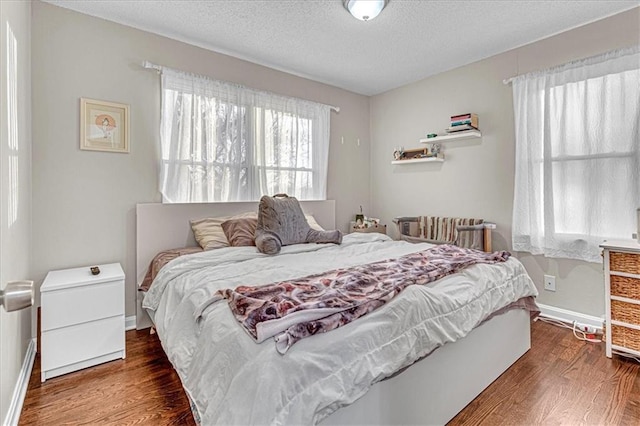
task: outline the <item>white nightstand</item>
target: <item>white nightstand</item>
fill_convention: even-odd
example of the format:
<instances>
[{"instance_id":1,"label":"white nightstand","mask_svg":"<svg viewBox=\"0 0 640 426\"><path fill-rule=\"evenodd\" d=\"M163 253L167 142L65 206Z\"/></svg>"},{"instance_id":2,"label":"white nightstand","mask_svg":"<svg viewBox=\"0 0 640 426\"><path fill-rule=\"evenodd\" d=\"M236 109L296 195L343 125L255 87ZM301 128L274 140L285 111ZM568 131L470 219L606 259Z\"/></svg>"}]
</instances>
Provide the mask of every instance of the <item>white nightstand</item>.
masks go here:
<instances>
[{"instance_id":1,"label":"white nightstand","mask_svg":"<svg viewBox=\"0 0 640 426\"><path fill-rule=\"evenodd\" d=\"M606 356L611 358L614 351L624 352L636 356L640 356L640 244L635 240L610 240L599 245L604 249L604 264L606 324Z\"/></svg>"},{"instance_id":2,"label":"white nightstand","mask_svg":"<svg viewBox=\"0 0 640 426\"><path fill-rule=\"evenodd\" d=\"M360 228L356 226L356 222L352 221L350 222L350 226L349 233L355 232L362 233L380 233L386 235L387 231L387 226L383 224L372 225L365 228Z\"/></svg>"},{"instance_id":3,"label":"white nightstand","mask_svg":"<svg viewBox=\"0 0 640 426\"><path fill-rule=\"evenodd\" d=\"M93 276L89 267L54 271L48 273L41 287L41 381L77 370L120 358L125 359L125 330L124 287L125 275L119 263L99 265L100 273Z\"/></svg>"}]
</instances>

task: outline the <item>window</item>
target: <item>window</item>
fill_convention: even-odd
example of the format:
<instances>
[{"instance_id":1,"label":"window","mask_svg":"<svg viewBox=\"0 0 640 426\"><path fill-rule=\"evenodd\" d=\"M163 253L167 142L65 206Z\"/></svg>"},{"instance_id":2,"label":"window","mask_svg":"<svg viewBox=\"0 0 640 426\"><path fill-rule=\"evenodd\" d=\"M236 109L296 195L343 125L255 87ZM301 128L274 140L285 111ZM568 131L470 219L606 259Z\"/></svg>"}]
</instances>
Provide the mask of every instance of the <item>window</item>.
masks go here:
<instances>
[{"instance_id":1,"label":"window","mask_svg":"<svg viewBox=\"0 0 640 426\"><path fill-rule=\"evenodd\" d=\"M284 193L303 200L326 199L326 190L329 136L329 106L298 99L290 98L168 69L162 69L162 104L160 185L164 201L172 203L246 201L254 201L265 195Z\"/></svg>"},{"instance_id":2,"label":"window","mask_svg":"<svg viewBox=\"0 0 640 426\"><path fill-rule=\"evenodd\" d=\"M596 262L601 262L599 245L604 239L629 238L636 228L635 210L640 206L640 55L637 47L613 52L550 70L518 77L513 82L516 135L516 173L513 224L513 249L553 257L564 257Z\"/></svg>"}]
</instances>

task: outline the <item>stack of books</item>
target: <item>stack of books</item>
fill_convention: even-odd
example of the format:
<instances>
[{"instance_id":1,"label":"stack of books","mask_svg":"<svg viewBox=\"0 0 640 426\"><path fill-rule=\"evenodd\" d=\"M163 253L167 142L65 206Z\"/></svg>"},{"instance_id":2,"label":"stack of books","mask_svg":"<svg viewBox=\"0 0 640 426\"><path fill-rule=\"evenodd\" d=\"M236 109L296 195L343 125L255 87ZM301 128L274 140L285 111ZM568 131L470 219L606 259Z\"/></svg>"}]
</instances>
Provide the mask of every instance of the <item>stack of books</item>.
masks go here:
<instances>
[{"instance_id":1,"label":"stack of books","mask_svg":"<svg viewBox=\"0 0 640 426\"><path fill-rule=\"evenodd\" d=\"M466 113L468 114L457 115L451 117L450 127L445 130L449 133L467 130L471 130L478 129L478 118L477 114L473 113Z\"/></svg>"}]
</instances>

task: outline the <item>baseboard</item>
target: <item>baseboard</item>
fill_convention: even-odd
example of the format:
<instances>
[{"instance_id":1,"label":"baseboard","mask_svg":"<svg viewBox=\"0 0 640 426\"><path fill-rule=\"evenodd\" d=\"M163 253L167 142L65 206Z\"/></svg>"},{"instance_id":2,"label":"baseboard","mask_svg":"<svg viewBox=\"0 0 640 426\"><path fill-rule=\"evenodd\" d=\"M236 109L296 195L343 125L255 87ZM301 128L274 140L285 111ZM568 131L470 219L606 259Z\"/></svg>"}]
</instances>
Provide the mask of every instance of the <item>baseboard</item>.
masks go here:
<instances>
[{"instance_id":1,"label":"baseboard","mask_svg":"<svg viewBox=\"0 0 640 426\"><path fill-rule=\"evenodd\" d=\"M127 331L136 329L136 317L135 315L133 316L125 317L125 330Z\"/></svg>"},{"instance_id":2,"label":"baseboard","mask_svg":"<svg viewBox=\"0 0 640 426\"><path fill-rule=\"evenodd\" d=\"M17 425L19 420L33 366L36 354L36 340L34 337L29 343L18 378L4 423L6 425Z\"/></svg>"},{"instance_id":3,"label":"baseboard","mask_svg":"<svg viewBox=\"0 0 640 426\"><path fill-rule=\"evenodd\" d=\"M589 315L552 306L537 303L537 304L541 312L539 316L560 321L570 324L576 322L596 328L599 331L603 331L604 318Z\"/></svg>"}]
</instances>

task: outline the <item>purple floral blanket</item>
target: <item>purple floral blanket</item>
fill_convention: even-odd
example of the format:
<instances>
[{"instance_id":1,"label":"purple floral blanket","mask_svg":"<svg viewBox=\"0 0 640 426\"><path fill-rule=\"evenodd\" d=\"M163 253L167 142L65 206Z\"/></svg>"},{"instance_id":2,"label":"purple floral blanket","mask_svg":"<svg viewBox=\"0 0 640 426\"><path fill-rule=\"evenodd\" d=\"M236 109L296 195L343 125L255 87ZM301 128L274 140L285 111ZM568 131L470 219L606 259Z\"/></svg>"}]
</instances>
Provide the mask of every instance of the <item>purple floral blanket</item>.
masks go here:
<instances>
[{"instance_id":1,"label":"purple floral blanket","mask_svg":"<svg viewBox=\"0 0 640 426\"><path fill-rule=\"evenodd\" d=\"M343 269L338 269L298 279L257 286L240 286L234 289L218 290L218 296L225 298L237 320L258 343L275 336L277 350L283 354L295 343L303 338L335 329L365 315L381 306L393 298L409 285L425 285L476 263L494 263L506 261L510 255L507 251L488 253L447 245L441 245L418 252L395 258Z\"/></svg>"}]
</instances>

